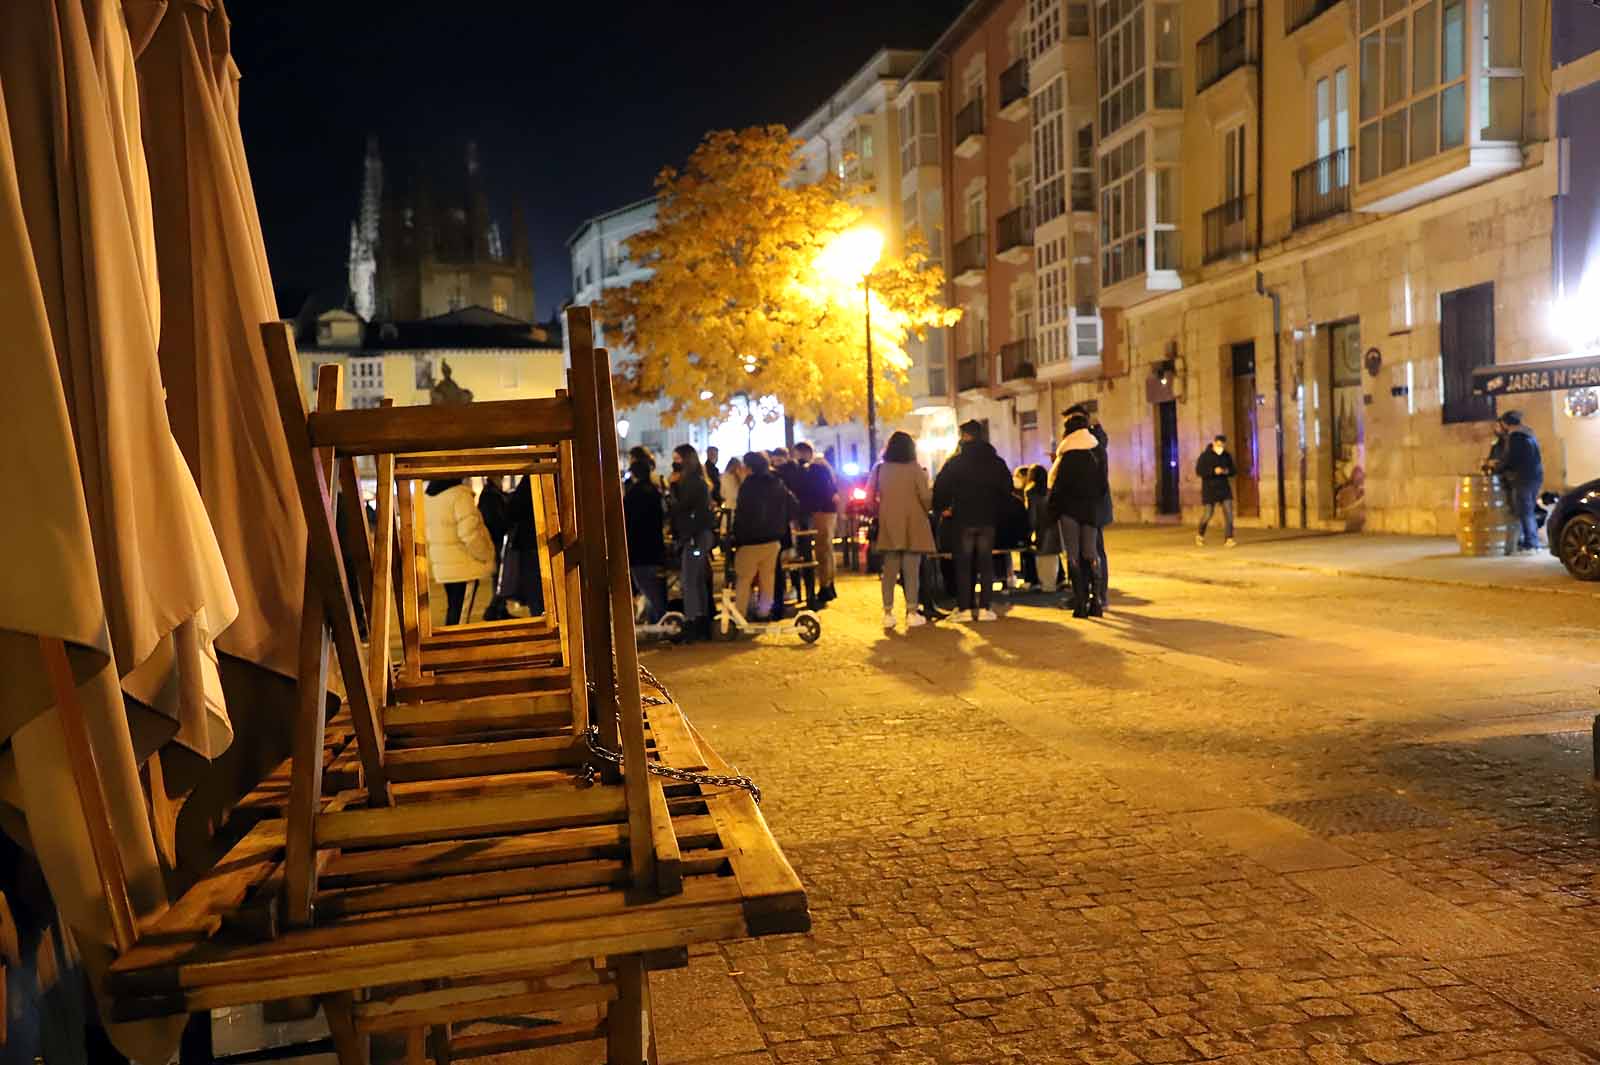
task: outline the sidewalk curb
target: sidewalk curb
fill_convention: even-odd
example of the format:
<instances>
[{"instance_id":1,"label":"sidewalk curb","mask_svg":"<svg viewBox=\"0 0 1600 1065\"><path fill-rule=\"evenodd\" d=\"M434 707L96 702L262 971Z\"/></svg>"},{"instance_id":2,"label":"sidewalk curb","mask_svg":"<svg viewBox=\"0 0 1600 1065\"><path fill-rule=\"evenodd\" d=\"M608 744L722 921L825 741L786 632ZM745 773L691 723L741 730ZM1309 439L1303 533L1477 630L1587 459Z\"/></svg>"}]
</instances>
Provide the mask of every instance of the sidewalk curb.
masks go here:
<instances>
[{"instance_id":1,"label":"sidewalk curb","mask_svg":"<svg viewBox=\"0 0 1600 1065\"><path fill-rule=\"evenodd\" d=\"M1584 582L1573 580L1574 587L1534 587L1488 584L1466 580L1410 576L1331 566L1260 559L1250 559L1255 564L1272 568L1315 573L1326 576L1343 577L1356 577L1405 583L1423 584L1440 587L1470 588L1488 591L1524 594L1553 594L1581 598L1600 599L1600 583L1590 590L1584 587Z\"/></svg>"}]
</instances>

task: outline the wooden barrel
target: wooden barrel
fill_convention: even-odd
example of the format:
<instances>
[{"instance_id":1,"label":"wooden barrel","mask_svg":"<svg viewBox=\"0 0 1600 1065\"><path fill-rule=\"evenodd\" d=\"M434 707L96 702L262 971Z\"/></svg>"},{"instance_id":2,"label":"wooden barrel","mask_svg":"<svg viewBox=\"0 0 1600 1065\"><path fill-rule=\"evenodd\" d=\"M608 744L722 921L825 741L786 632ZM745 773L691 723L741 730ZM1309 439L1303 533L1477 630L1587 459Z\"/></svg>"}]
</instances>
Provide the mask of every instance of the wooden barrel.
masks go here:
<instances>
[{"instance_id":1,"label":"wooden barrel","mask_svg":"<svg viewBox=\"0 0 1600 1065\"><path fill-rule=\"evenodd\" d=\"M1472 556L1504 555L1512 553L1515 548L1517 529L1509 508L1509 497L1505 484L1499 476L1474 474L1460 476L1456 490L1457 538L1461 554Z\"/></svg>"}]
</instances>

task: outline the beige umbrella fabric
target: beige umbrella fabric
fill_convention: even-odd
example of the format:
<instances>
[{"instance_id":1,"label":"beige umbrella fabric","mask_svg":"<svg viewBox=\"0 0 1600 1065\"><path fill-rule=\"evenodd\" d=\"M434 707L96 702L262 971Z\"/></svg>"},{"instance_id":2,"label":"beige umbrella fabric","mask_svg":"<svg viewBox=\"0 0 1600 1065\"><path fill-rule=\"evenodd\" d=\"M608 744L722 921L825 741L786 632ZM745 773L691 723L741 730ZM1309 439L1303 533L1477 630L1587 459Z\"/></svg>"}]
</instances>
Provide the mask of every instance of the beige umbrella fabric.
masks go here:
<instances>
[{"instance_id":1,"label":"beige umbrella fabric","mask_svg":"<svg viewBox=\"0 0 1600 1065\"><path fill-rule=\"evenodd\" d=\"M6 0L0 59L0 328L10 373L0 403L5 429L0 474L18 493L19 519L0 525L0 544L14 578L0 584L0 664L8 670L0 694L0 740L8 750L0 771L0 796L20 811L57 905L88 953L111 940L92 858L39 659L27 649L39 634L69 641L133 902L145 912L165 899L136 766L155 749L174 738L199 753L219 751L232 738L210 645L237 612L216 540L167 420L156 356L159 298L130 38L120 4L102 0Z\"/></svg>"},{"instance_id":2,"label":"beige umbrella fabric","mask_svg":"<svg viewBox=\"0 0 1600 1065\"><path fill-rule=\"evenodd\" d=\"M133 40L148 40L139 51L137 65L162 299L160 365L173 431L197 481L239 602L239 617L216 642L221 650L285 676L294 676L306 537L258 325L278 317L238 119L238 71L230 56L229 22L221 0L174 0L169 4L124 0Z\"/></svg>"}]
</instances>

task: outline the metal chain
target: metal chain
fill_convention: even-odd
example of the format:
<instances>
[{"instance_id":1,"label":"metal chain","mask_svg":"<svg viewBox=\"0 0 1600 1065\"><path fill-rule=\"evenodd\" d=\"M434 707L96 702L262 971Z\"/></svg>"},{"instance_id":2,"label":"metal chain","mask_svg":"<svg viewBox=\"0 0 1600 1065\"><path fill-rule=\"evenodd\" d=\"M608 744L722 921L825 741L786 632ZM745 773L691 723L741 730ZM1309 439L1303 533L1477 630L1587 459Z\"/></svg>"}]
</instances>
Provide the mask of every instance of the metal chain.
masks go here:
<instances>
[{"instance_id":1,"label":"metal chain","mask_svg":"<svg viewBox=\"0 0 1600 1065\"><path fill-rule=\"evenodd\" d=\"M646 762L646 770L650 774L686 783L738 788L749 793L757 805L761 804L762 790L750 777L738 773L730 775L680 769L657 762ZM598 727L590 724L583 734L589 752L595 757L619 767L623 765L622 754L606 749L599 741ZM667 687L641 664L639 670L640 679L661 692L660 696L641 696L645 706L666 705L674 701ZM593 779L598 773L592 763L586 763L579 771L584 778Z\"/></svg>"}]
</instances>

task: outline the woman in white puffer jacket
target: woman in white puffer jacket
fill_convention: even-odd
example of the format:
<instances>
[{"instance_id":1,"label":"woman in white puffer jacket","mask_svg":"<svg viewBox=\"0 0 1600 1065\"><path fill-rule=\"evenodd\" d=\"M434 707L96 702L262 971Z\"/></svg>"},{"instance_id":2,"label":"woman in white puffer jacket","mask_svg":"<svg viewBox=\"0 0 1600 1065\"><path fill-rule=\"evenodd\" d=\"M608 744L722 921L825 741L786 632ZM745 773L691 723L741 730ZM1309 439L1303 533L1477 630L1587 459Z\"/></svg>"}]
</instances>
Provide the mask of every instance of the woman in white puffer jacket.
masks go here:
<instances>
[{"instance_id":1,"label":"woman in white puffer jacket","mask_svg":"<svg viewBox=\"0 0 1600 1065\"><path fill-rule=\"evenodd\" d=\"M431 480L427 485L425 507L428 554L432 579L445 587L447 602L446 625L454 625L460 622L467 584L493 575L495 562L494 547L471 490L461 479Z\"/></svg>"}]
</instances>

